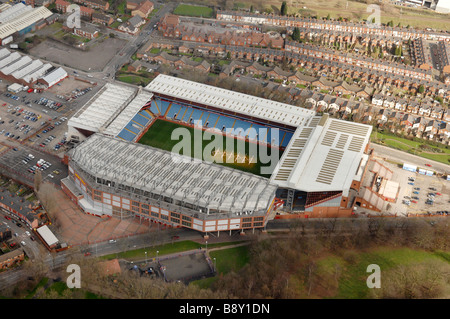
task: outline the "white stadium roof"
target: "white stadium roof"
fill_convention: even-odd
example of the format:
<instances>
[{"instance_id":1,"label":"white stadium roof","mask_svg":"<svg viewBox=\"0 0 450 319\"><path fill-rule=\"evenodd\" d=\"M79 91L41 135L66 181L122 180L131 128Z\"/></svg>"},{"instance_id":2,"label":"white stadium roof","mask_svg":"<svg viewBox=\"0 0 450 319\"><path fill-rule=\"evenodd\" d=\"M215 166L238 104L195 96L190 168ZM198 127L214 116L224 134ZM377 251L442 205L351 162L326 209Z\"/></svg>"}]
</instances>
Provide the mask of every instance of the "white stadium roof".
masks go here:
<instances>
[{"instance_id":1,"label":"white stadium roof","mask_svg":"<svg viewBox=\"0 0 450 319\"><path fill-rule=\"evenodd\" d=\"M86 173L98 178L119 183L125 186L158 194L210 209L218 209L234 212L266 210L270 204L277 187L270 184L268 179L208 162L195 161L189 157L176 155L169 152L144 145L121 140L101 134L94 134L70 152L72 161ZM186 160L178 163L174 158Z\"/></svg>"},{"instance_id":2,"label":"white stadium roof","mask_svg":"<svg viewBox=\"0 0 450 319\"><path fill-rule=\"evenodd\" d=\"M314 115L315 111L291 105L236 92L196 82L160 74L145 87L155 93L163 94L182 99L228 110L288 125L295 127L305 122L307 118Z\"/></svg>"},{"instance_id":3,"label":"white stadium roof","mask_svg":"<svg viewBox=\"0 0 450 319\"><path fill-rule=\"evenodd\" d=\"M111 123L103 133L108 135L117 136L120 132L130 121L141 109L147 102L151 100L153 94L145 90L141 90L136 96L125 108Z\"/></svg>"},{"instance_id":4,"label":"white stadium roof","mask_svg":"<svg viewBox=\"0 0 450 319\"><path fill-rule=\"evenodd\" d=\"M137 90L128 86L110 83L108 83L95 95L68 121L68 125L74 127L91 131L96 132L106 128L122 111L131 101L134 97Z\"/></svg>"},{"instance_id":5,"label":"white stadium roof","mask_svg":"<svg viewBox=\"0 0 450 319\"><path fill-rule=\"evenodd\" d=\"M309 192L328 191L336 191L343 190L346 195L357 173L365 147L369 141L372 127L368 125L329 118L327 114L322 117L313 117L308 124L298 127L290 141L271 177L271 182L283 187L287 187Z\"/></svg>"}]
</instances>

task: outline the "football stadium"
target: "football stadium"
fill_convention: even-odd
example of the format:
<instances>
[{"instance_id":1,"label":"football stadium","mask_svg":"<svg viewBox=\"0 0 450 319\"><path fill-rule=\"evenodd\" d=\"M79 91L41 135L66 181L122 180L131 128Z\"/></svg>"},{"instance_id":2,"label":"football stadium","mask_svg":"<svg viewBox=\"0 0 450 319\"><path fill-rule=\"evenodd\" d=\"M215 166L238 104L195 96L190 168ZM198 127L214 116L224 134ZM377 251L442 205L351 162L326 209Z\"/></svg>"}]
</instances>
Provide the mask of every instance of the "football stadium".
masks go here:
<instances>
[{"instance_id":1,"label":"football stadium","mask_svg":"<svg viewBox=\"0 0 450 319\"><path fill-rule=\"evenodd\" d=\"M369 157L368 149L371 126L331 118L327 114L317 115L311 110L165 75L159 75L143 89L115 83L106 83L68 122L68 136L76 136L81 142L67 154L69 174L61 183L65 193L87 213L101 216L106 215L121 218L136 218L175 227L185 227L205 233L236 230L241 231L263 228L277 214L292 216L301 213L339 216L351 214L353 201L359 189Z\"/></svg>"}]
</instances>

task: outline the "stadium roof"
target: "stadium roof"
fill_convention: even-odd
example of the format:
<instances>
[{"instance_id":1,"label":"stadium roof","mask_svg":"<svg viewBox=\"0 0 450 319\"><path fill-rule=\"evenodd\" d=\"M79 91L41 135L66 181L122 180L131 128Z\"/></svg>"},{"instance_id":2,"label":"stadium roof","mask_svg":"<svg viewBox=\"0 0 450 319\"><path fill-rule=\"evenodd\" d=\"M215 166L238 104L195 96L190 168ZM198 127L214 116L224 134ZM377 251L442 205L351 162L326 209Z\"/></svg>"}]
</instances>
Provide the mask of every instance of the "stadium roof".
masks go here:
<instances>
[{"instance_id":1,"label":"stadium roof","mask_svg":"<svg viewBox=\"0 0 450 319\"><path fill-rule=\"evenodd\" d=\"M307 119L315 114L315 111L310 110L292 105L278 102L220 88L196 82L160 74L145 87L153 92L168 95L176 98L183 99L194 102L257 117L263 119L296 127L304 123Z\"/></svg>"},{"instance_id":2,"label":"stadium roof","mask_svg":"<svg viewBox=\"0 0 450 319\"><path fill-rule=\"evenodd\" d=\"M147 102L151 100L153 94L145 90L141 90L136 96L114 120L108 126L104 132L104 134L115 136L119 134L120 132L130 121L141 109Z\"/></svg>"},{"instance_id":3,"label":"stadium roof","mask_svg":"<svg viewBox=\"0 0 450 319\"><path fill-rule=\"evenodd\" d=\"M163 195L171 198L210 209L235 212L266 210L269 206L277 187L269 183L268 179L248 173L211 163L203 162L144 145L121 140L101 134L94 134L70 152L71 160L85 172L95 177L109 181L114 181L123 185L141 190ZM110 192L114 192L113 187Z\"/></svg>"},{"instance_id":4,"label":"stadium roof","mask_svg":"<svg viewBox=\"0 0 450 319\"><path fill-rule=\"evenodd\" d=\"M123 85L108 83L103 87L68 121L68 125L74 127L87 130L94 132L97 132L105 128L116 118L135 96L136 89Z\"/></svg>"},{"instance_id":5,"label":"stadium roof","mask_svg":"<svg viewBox=\"0 0 450 319\"><path fill-rule=\"evenodd\" d=\"M287 187L309 192L328 191L336 191L343 190L346 196L362 160L362 156L371 134L372 127L368 125L346 121L329 118L327 114L322 117L315 116L305 125L299 126L290 141L271 177L271 181L282 187Z\"/></svg>"}]
</instances>

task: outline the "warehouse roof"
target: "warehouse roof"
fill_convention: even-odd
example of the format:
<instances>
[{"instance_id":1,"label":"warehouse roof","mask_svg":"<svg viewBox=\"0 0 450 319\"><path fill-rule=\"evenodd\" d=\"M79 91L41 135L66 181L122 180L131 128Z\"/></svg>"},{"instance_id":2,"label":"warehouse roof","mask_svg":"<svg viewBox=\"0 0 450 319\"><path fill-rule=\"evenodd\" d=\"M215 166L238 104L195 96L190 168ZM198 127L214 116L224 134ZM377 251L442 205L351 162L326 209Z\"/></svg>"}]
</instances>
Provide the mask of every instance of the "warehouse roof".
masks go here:
<instances>
[{"instance_id":1,"label":"warehouse roof","mask_svg":"<svg viewBox=\"0 0 450 319\"><path fill-rule=\"evenodd\" d=\"M315 111L310 110L292 105L278 102L253 96L200 83L161 74L148 84L146 88L155 93L159 93L169 95L174 97L191 101L253 116L263 119L292 126L297 126L302 124L310 117L314 115Z\"/></svg>"},{"instance_id":2,"label":"warehouse roof","mask_svg":"<svg viewBox=\"0 0 450 319\"><path fill-rule=\"evenodd\" d=\"M26 28L39 20L47 18L52 15L52 12L43 6L41 7L37 7L30 11L25 12L11 20L0 25L0 39L3 39L13 34L18 31L20 31Z\"/></svg>"},{"instance_id":3,"label":"warehouse roof","mask_svg":"<svg viewBox=\"0 0 450 319\"><path fill-rule=\"evenodd\" d=\"M48 74L43 77L42 76L42 80L46 82L49 86L51 86L55 83L64 78L67 76L67 72L61 67L59 67L57 68Z\"/></svg>"},{"instance_id":4,"label":"warehouse roof","mask_svg":"<svg viewBox=\"0 0 450 319\"><path fill-rule=\"evenodd\" d=\"M178 200L210 209L217 209L235 212L262 210L266 211L270 204L277 185L271 185L268 179L237 170L175 154L148 146L121 140L101 134L94 134L70 152L71 160L86 173L97 178L122 184L119 188L128 187L163 195ZM114 193L113 187L110 192Z\"/></svg>"}]
</instances>

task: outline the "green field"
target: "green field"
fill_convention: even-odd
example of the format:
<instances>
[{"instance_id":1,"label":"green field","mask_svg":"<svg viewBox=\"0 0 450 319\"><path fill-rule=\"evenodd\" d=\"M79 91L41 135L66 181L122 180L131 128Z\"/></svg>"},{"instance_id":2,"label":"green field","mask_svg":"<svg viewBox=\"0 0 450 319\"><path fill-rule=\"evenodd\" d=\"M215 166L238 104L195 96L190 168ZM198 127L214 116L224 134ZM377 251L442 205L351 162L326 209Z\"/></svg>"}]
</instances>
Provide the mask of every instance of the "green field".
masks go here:
<instances>
[{"instance_id":1,"label":"green field","mask_svg":"<svg viewBox=\"0 0 450 319\"><path fill-rule=\"evenodd\" d=\"M374 131L371 136L371 140L372 142L384 145L413 154L432 160L446 164L450 164L450 149L446 148L442 145L443 146L434 146L429 144L425 141L410 140L405 138L403 138L387 133L382 133Z\"/></svg>"},{"instance_id":2,"label":"green field","mask_svg":"<svg viewBox=\"0 0 450 319\"><path fill-rule=\"evenodd\" d=\"M344 299L365 298L369 298L371 290L366 286L367 272L367 265L374 264L380 266L382 273L387 274L389 271L398 267L406 267L420 263L432 264L433 262L437 264L448 265L449 253L445 252L439 253L407 248L399 248L381 247L363 252L354 251L344 256L331 255L317 261L318 268L318 273L321 273L324 280L329 280L333 277L336 267L342 270L342 275L339 280L338 288L332 298Z\"/></svg>"},{"instance_id":3,"label":"green field","mask_svg":"<svg viewBox=\"0 0 450 319\"><path fill-rule=\"evenodd\" d=\"M261 163L255 158L255 162L250 162L249 158L250 142L245 142L244 155L238 152L239 143L235 142L238 140L229 137L225 137L219 134L211 134L211 139L202 138L202 152L195 152L195 145L194 141L197 137L201 137L202 132L201 130L162 120L156 120L138 142L147 145L179 154L190 156L194 158L201 158L203 153L203 161L214 162L221 165L258 175L267 177L271 174L261 174L261 167L266 164ZM172 133L176 128L185 128L189 133L191 150L181 148L177 145L183 138L171 139ZM214 156L216 148L211 144L217 142L224 147L220 149L216 156ZM259 153L259 146L253 143L252 147ZM226 148L227 144L235 146L233 150ZM206 147L211 152L204 151ZM282 156L281 150L278 159Z\"/></svg>"},{"instance_id":4,"label":"green field","mask_svg":"<svg viewBox=\"0 0 450 319\"><path fill-rule=\"evenodd\" d=\"M213 15L213 9L209 7L199 6L189 5L185 4L181 4L177 6L178 7L174 10L174 14L178 15L187 16L198 17L211 18Z\"/></svg>"}]
</instances>

